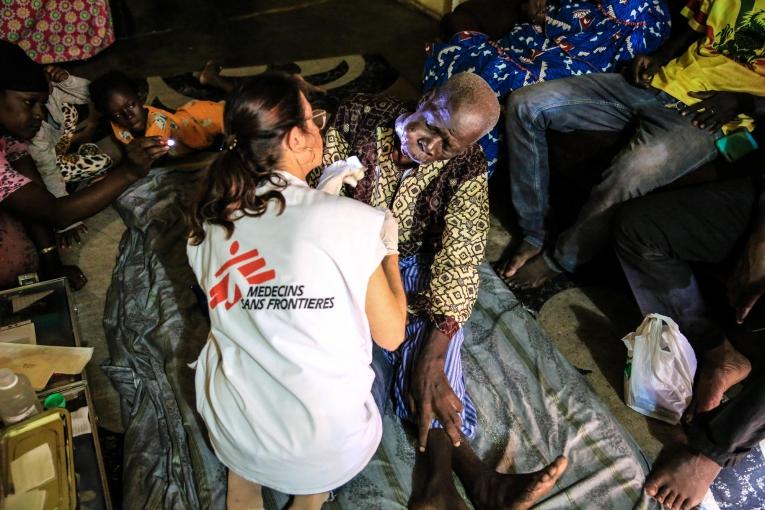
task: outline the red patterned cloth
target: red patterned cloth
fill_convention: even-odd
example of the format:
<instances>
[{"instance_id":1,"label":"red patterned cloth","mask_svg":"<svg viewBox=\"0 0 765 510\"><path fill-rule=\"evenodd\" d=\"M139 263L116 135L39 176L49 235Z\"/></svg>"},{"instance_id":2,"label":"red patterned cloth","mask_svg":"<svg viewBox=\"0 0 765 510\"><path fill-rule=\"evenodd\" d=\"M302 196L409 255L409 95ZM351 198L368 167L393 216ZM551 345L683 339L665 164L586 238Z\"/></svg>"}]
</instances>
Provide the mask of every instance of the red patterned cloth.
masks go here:
<instances>
[{"instance_id":1,"label":"red patterned cloth","mask_svg":"<svg viewBox=\"0 0 765 510\"><path fill-rule=\"evenodd\" d=\"M114 42L114 33L108 0L0 0L0 38L16 44L26 51L31 58L42 64L56 63L90 58Z\"/></svg>"},{"instance_id":2,"label":"red patterned cloth","mask_svg":"<svg viewBox=\"0 0 765 510\"><path fill-rule=\"evenodd\" d=\"M2 211L2 203L6 198L23 186L31 182L28 178L18 173L12 168L11 163L28 155L26 143L4 136L0 136L0 262L0 289L16 286L16 277L20 274L31 272L36 270L38 260L35 246L27 235L25 228L19 220Z\"/></svg>"}]
</instances>

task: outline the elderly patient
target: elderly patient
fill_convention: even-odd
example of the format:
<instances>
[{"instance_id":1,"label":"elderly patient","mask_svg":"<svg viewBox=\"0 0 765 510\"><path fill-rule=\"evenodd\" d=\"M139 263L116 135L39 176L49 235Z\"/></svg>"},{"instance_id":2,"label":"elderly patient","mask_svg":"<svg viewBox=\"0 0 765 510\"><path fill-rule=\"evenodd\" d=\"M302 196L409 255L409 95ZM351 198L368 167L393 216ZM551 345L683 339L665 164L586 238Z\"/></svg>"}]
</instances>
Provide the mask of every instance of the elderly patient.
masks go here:
<instances>
[{"instance_id":1,"label":"elderly patient","mask_svg":"<svg viewBox=\"0 0 765 510\"><path fill-rule=\"evenodd\" d=\"M261 485L295 496L290 509L318 509L332 491L349 481L365 467L377 449L382 433L381 413L391 372L378 346L394 351L403 339L407 306L398 266L396 223L392 216L361 203L310 188L304 180L307 173L321 163L323 143L320 129L326 121L326 112L312 109L294 78L267 73L245 81L227 100L224 117L227 149L213 165L190 214L189 262L210 303L211 334L199 356L196 371L197 408L206 424L216 455L229 468L227 508L262 508Z\"/></svg>"},{"instance_id":2,"label":"elderly patient","mask_svg":"<svg viewBox=\"0 0 765 510\"><path fill-rule=\"evenodd\" d=\"M477 268L483 257L489 225L488 212L487 165L477 141L493 127L499 117L499 105L493 91L482 78L465 72L452 77L441 87L424 95L415 109L395 98L355 95L342 104L326 137L324 164L357 155L366 169L352 196L372 206L389 208L399 223L400 266L410 306L405 341L399 350L385 353L395 365L393 399L398 416L417 425L420 454L417 459L415 482L409 508L466 508L453 483L452 470L458 475L475 505L480 508L527 508L549 491L566 467L566 458L560 457L539 472L521 475L501 475L481 461L468 444L476 429L476 410L466 390L460 359L464 323L471 314L479 283Z\"/></svg>"}]
</instances>

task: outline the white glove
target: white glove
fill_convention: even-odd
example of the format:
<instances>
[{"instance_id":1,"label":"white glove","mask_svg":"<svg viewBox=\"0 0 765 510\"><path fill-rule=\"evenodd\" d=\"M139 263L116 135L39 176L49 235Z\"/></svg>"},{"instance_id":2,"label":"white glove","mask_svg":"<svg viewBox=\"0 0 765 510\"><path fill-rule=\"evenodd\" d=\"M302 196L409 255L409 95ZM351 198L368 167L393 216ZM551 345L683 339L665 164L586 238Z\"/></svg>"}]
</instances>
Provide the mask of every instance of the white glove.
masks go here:
<instances>
[{"instance_id":1,"label":"white glove","mask_svg":"<svg viewBox=\"0 0 765 510\"><path fill-rule=\"evenodd\" d=\"M317 189L333 195L339 195L341 188L345 184L355 187L359 180L363 178L366 168L361 163L357 156L353 156L345 160L340 160L333 163L324 169L317 185Z\"/></svg>"},{"instance_id":2,"label":"white glove","mask_svg":"<svg viewBox=\"0 0 765 510\"><path fill-rule=\"evenodd\" d=\"M387 251L386 255L396 255L399 253L398 248L398 224L396 219L393 215L391 211L385 208L380 208L385 211L385 216L381 232L381 239Z\"/></svg>"}]
</instances>

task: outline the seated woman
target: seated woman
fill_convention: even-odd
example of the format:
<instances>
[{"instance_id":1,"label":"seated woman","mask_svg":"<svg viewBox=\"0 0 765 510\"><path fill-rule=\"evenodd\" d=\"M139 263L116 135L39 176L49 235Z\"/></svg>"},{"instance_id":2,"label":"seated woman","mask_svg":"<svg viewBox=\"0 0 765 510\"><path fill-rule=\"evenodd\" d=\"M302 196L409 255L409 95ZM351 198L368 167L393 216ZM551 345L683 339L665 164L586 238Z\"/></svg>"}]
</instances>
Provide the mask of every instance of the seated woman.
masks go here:
<instances>
[{"instance_id":1,"label":"seated woman","mask_svg":"<svg viewBox=\"0 0 765 510\"><path fill-rule=\"evenodd\" d=\"M94 80L90 85L90 95L96 109L110 120L114 136L119 143L128 144L136 137L147 137L156 136L165 141L173 140L169 155L178 157L211 147L216 137L223 133L223 116L224 102L193 100L181 106L174 113L147 105L139 97L139 88L130 78L118 71L112 71Z\"/></svg>"},{"instance_id":2,"label":"seated woman","mask_svg":"<svg viewBox=\"0 0 765 510\"><path fill-rule=\"evenodd\" d=\"M670 13L663 0L555 0L549 3L545 0L530 0L524 4L527 16L532 22L517 25L505 36L496 41L489 40L487 35L475 32L459 32L447 43L428 44L422 89L429 91L444 83L453 74L466 71L478 74L490 84L503 104L506 96L515 89L531 84L563 77L589 73L614 71L618 65L629 62L638 55L653 53L670 33ZM480 141L488 162L490 176L503 151L501 122Z\"/></svg>"},{"instance_id":3,"label":"seated woman","mask_svg":"<svg viewBox=\"0 0 765 510\"><path fill-rule=\"evenodd\" d=\"M90 104L88 88L90 81L69 74L65 69L49 65L46 69L50 84L50 92L46 106L47 114L40 129L27 147L47 189L57 198L67 195L67 184L75 184L101 176L112 167L113 162L111 157L93 142L101 118ZM83 222L78 222L58 232L60 245L66 247L80 241L80 234L87 231ZM83 123L80 117L87 107L88 116Z\"/></svg>"},{"instance_id":4,"label":"seated woman","mask_svg":"<svg viewBox=\"0 0 765 510\"><path fill-rule=\"evenodd\" d=\"M87 281L79 267L62 265L58 254L54 229L64 227L94 214L107 206L133 182L146 174L152 162L167 153L168 148L157 138L140 138L128 147L126 161L103 179L84 191L58 199L48 192L27 149L27 144L41 128L49 92L48 80L42 66L32 61L18 46L0 40L0 66L4 71L0 76L0 261L0 288L14 286L18 275L38 270L43 278L66 276L73 288L80 289Z\"/></svg>"},{"instance_id":5,"label":"seated woman","mask_svg":"<svg viewBox=\"0 0 765 510\"><path fill-rule=\"evenodd\" d=\"M49 191L57 197L67 195L65 184L79 182L103 175L112 165L112 158L92 142L99 123L100 117L90 103L88 87L90 82L85 79L71 75L64 69L52 65L45 68L50 82L51 91L46 104L47 116L44 120L41 128L32 140L28 149ZM85 111L83 107L87 108L88 118L81 122L81 113Z\"/></svg>"},{"instance_id":6,"label":"seated woman","mask_svg":"<svg viewBox=\"0 0 765 510\"><path fill-rule=\"evenodd\" d=\"M397 225L391 215L348 198L339 197L308 187L304 177L322 163L324 111L312 110L296 79L281 74L265 73L244 81L228 99L225 108L226 151L214 162L189 215L190 237L187 253L190 264L209 302L211 333L196 366L197 409L205 422L216 454L229 469L227 508L262 508L261 485L295 496L291 508L319 508L331 492L359 474L374 454L382 436L381 409L389 394L384 356L371 340L384 349L396 350L404 338L406 302L398 266Z\"/></svg>"}]
</instances>

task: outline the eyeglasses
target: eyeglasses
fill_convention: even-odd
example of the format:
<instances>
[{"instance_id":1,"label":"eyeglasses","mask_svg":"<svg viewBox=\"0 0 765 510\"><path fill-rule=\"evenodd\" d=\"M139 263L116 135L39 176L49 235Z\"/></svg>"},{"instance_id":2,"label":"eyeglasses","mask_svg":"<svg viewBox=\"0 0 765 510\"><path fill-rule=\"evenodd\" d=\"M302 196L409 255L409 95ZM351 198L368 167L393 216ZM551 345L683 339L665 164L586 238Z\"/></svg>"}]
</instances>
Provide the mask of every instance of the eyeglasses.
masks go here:
<instances>
[{"instance_id":1,"label":"eyeglasses","mask_svg":"<svg viewBox=\"0 0 765 510\"><path fill-rule=\"evenodd\" d=\"M328 114L326 110L320 109L314 109L310 118L316 125L320 131L324 129L327 123Z\"/></svg>"}]
</instances>

